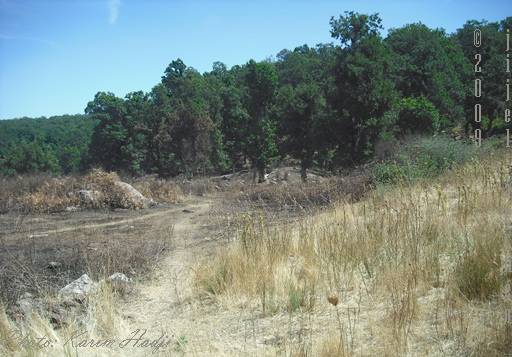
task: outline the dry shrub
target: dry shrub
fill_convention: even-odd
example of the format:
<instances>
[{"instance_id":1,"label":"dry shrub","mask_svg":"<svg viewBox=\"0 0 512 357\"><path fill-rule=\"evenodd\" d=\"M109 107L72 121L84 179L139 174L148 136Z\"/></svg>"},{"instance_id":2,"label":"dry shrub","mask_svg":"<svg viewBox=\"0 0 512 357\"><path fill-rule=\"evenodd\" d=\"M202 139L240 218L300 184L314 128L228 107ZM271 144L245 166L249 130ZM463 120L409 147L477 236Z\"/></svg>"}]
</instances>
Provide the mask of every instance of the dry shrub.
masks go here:
<instances>
[{"instance_id":1,"label":"dry shrub","mask_svg":"<svg viewBox=\"0 0 512 357\"><path fill-rule=\"evenodd\" d=\"M176 182L182 192L189 195L203 196L209 193L214 191L219 188L210 178L206 177L200 177L189 179L185 179L182 177L177 177Z\"/></svg>"},{"instance_id":2,"label":"dry shrub","mask_svg":"<svg viewBox=\"0 0 512 357\"><path fill-rule=\"evenodd\" d=\"M342 199L350 201L355 201L360 200L371 187L371 182L369 177L365 175L357 175L359 176L335 177L313 183L305 183L253 185L248 187L245 192L242 192L238 198L239 203L250 203L267 208L276 209L285 209L293 211L300 210L308 210L320 207L328 206Z\"/></svg>"},{"instance_id":3,"label":"dry shrub","mask_svg":"<svg viewBox=\"0 0 512 357\"><path fill-rule=\"evenodd\" d=\"M115 183L121 181L116 172L106 172L101 169L93 169L89 174L84 177L85 188L91 190L99 192L98 199L93 202L93 208L108 208L126 207L130 206L126 201L126 197L123 191Z\"/></svg>"},{"instance_id":4,"label":"dry shrub","mask_svg":"<svg viewBox=\"0 0 512 357\"><path fill-rule=\"evenodd\" d=\"M27 212L53 212L61 210L68 206L74 205L78 203L78 199L70 193L81 188L81 184L79 178L72 176L60 178L56 178L40 174L42 175L21 176L14 178L3 178L0 182L0 213L5 213L10 211Z\"/></svg>"},{"instance_id":5,"label":"dry shrub","mask_svg":"<svg viewBox=\"0 0 512 357\"><path fill-rule=\"evenodd\" d=\"M113 172L107 172L101 169L96 168L90 171L84 178L85 183L90 187L86 188L97 189L106 192L112 189L117 181L121 181L117 173Z\"/></svg>"},{"instance_id":6,"label":"dry shrub","mask_svg":"<svg viewBox=\"0 0 512 357\"><path fill-rule=\"evenodd\" d=\"M127 199L125 192L117 183L121 180L117 174L112 172L108 172L98 169L94 169L85 178L89 188L101 192L103 197L103 207L109 207L111 208L120 207L143 208L140 202L133 202ZM159 202L174 203L178 202L181 196L181 189L172 181L160 179L154 176L147 176L134 180L132 183L134 188L138 190L144 197Z\"/></svg>"},{"instance_id":7,"label":"dry shrub","mask_svg":"<svg viewBox=\"0 0 512 357\"><path fill-rule=\"evenodd\" d=\"M52 212L64 210L67 206L73 206L79 203L78 197L72 194L73 187L77 185L75 179L67 179L51 178L46 180L33 192L28 193L22 196L19 201L24 211L43 212Z\"/></svg>"},{"instance_id":8,"label":"dry shrub","mask_svg":"<svg viewBox=\"0 0 512 357\"><path fill-rule=\"evenodd\" d=\"M133 186L146 197L154 200L158 202L174 203L179 202L183 194L181 188L173 181L159 178L153 175L149 176L146 176L139 178L132 182Z\"/></svg>"},{"instance_id":9,"label":"dry shrub","mask_svg":"<svg viewBox=\"0 0 512 357\"><path fill-rule=\"evenodd\" d=\"M68 176L57 178L45 175L38 175L22 176L14 178L3 178L0 182L0 213L15 211L26 213L46 213L62 211L67 207L81 205L77 192L81 190L92 190L96 195L96 199L91 203L89 208L114 208L121 207L142 208L142 204L128 199L124 190L115 183L121 180L115 172L107 172L100 169L94 169L84 176ZM159 179L150 176L138 179L134 183L134 187L147 198L159 202L174 203L178 202L181 196L181 190L173 181Z\"/></svg>"}]
</instances>

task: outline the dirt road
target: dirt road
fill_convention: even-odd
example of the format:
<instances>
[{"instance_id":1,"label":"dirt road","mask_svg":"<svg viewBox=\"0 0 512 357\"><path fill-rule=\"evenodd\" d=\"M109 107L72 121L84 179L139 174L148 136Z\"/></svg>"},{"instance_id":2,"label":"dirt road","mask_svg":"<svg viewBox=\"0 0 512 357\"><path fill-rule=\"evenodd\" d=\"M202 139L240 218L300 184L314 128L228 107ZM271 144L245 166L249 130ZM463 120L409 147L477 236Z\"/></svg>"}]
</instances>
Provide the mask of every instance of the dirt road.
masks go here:
<instances>
[{"instance_id":1,"label":"dirt road","mask_svg":"<svg viewBox=\"0 0 512 357\"><path fill-rule=\"evenodd\" d=\"M191 306L197 302L192 301L192 270L195 263L206 256L214 248L215 243L210 236L212 232L209 228L212 219L210 212L212 201L207 198L188 205L170 218L165 214L159 214L151 217L153 225L173 225L174 249L159 264L152 277L137 284L136 289L137 293L122 304L121 311L126 324L124 328L125 336L129 336L137 330L146 331L145 338L156 339L163 334L171 343L160 352L164 354L174 354L178 352L190 351L190 342L202 351L197 351L200 355L204 355L204 349L197 344L197 339L203 339L201 346L210 339L215 340L215 336L205 334L209 328L205 329L192 323L197 315L197 307ZM148 353L148 349L142 348L132 348L128 346L124 352L130 355L144 355Z\"/></svg>"}]
</instances>

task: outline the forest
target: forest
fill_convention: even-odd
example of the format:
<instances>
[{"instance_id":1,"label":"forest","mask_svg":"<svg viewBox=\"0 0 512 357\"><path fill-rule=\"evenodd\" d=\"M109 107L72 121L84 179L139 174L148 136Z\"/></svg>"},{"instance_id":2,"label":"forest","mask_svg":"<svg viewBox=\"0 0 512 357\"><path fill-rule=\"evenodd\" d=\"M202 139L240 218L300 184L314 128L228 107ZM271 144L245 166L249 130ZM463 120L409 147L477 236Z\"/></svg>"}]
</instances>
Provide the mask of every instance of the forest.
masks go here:
<instances>
[{"instance_id":1,"label":"forest","mask_svg":"<svg viewBox=\"0 0 512 357\"><path fill-rule=\"evenodd\" d=\"M484 137L505 133L508 124L503 119L505 104L505 83L510 74L505 72L505 29L512 27L512 16L496 22L470 20L452 34L417 23L389 30L384 38L382 20L378 14L367 15L353 12L330 18L330 34L334 42L282 50L276 56L260 62L252 60L229 68L221 62L215 62L211 71L202 74L179 59L172 60L151 92L135 91L121 98L110 92L98 92L87 105L83 115L66 115L47 118L0 120L0 174L5 176L30 173L70 174L97 167L133 175L156 174L166 177L182 174L189 176L216 174L251 168L259 181L263 180L267 168L284 159L296 161L305 180L308 168L318 168L326 171L360 164L374 158L379 147L398 143L409 135L443 135L461 138L470 137L474 129L481 128ZM474 99L473 89L475 53L472 34L475 28L482 30L482 99L482 121L476 124L473 117Z\"/></svg>"}]
</instances>

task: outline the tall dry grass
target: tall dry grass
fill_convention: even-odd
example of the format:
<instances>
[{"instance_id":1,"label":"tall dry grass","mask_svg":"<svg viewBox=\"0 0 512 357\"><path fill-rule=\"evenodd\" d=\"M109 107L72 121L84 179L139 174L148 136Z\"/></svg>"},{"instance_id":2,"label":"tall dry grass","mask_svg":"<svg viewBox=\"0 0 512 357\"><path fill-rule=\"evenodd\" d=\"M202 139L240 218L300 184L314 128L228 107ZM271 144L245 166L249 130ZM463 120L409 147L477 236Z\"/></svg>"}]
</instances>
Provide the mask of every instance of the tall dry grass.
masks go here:
<instances>
[{"instance_id":1,"label":"tall dry grass","mask_svg":"<svg viewBox=\"0 0 512 357\"><path fill-rule=\"evenodd\" d=\"M105 345L87 349L79 346L81 343L112 340L117 341L128 331L117 306L115 291L103 280L94 294L88 297L87 302L82 308L83 312L80 316L70 314L61 329L57 329L50 322L49 316L35 312L21 320L13 320L6 314L4 306L0 305L0 356L49 356L106 355L122 355L124 351L117 351ZM115 348L119 345L115 343L111 346Z\"/></svg>"},{"instance_id":2,"label":"tall dry grass","mask_svg":"<svg viewBox=\"0 0 512 357\"><path fill-rule=\"evenodd\" d=\"M122 179L114 172L107 172L100 169L93 169L89 173L79 176L72 176L54 177L41 174L15 177L11 178L0 178L0 213L6 213L12 211L23 213L49 213L63 211L67 207L80 205L80 199L77 193L81 189L97 191L99 198L93 208L114 208L122 206L123 193L114 183ZM162 179L152 176L133 179L129 178L123 179L129 182L146 197L160 203L176 203L181 199L182 193L181 189L174 181Z\"/></svg>"},{"instance_id":3,"label":"tall dry grass","mask_svg":"<svg viewBox=\"0 0 512 357\"><path fill-rule=\"evenodd\" d=\"M310 214L320 208L325 208L342 199L352 202L360 200L373 186L369 174L361 174L352 176L323 178L320 182L294 183L272 183L264 185L247 185L239 188L237 194L230 199L237 202L239 206L249 205L249 209L259 208L259 209L275 211L283 209L292 212L301 212ZM233 192L237 191L233 188Z\"/></svg>"},{"instance_id":4,"label":"tall dry grass","mask_svg":"<svg viewBox=\"0 0 512 357\"><path fill-rule=\"evenodd\" d=\"M230 245L220 248L214 259L196 266L195 281L198 293L227 308L254 308L263 316L286 313L312 315L330 321L325 332L338 331L324 341L315 341L316 354L333 355L373 354L384 355L430 354L498 356L512 353L511 321L507 317L512 309L511 280L505 262L512 256L511 227L511 178L509 174L510 157L500 154L490 159L475 161L456 168L438 179L393 187L380 187L358 203L341 202L329 211L307 218L293 225L274 225L264 218L244 217L240 220L236 236ZM353 311L362 311L361 304L367 309L364 323ZM333 298L341 304L331 304Z\"/></svg>"}]
</instances>

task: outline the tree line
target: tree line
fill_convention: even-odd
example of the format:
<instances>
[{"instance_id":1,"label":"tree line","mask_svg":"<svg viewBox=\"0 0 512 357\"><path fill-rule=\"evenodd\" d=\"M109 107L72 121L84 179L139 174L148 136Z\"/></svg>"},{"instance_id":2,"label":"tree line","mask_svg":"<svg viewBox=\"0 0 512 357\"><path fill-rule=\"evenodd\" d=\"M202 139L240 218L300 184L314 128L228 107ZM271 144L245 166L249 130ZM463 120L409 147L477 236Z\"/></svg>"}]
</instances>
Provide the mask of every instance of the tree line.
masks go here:
<instances>
[{"instance_id":1,"label":"tree line","mask_svg":"<svg viewBox=\"0 0 512 357\"><path fill-rule=\"evenodd\" d=\"M95 126L95 121L90 117L83 115L63 115L48 118L44 117L36 118L24 118L8 120L0 120L0 175L9 176L17 174L36 173L43 172L57 174L66 174L85 170L85 160L89 147L90 140Z\"/></svg>"},{"instance_id":2,"label":"tree line","mask_svg":"<svg viewBox=\"0 0 512 357\"><path fill-rule=\"evenodd\" d=\"M20 165L15 163L23 150L30 152L30 145L42 152L51 152L47 138L23 139L21 144L0 142L0 165L3 173L36 171L71 172L97 166L136 175L154 173L164 176L222 173L250 167L260 182L270 164L284 158L292 158L299 162L304 180L308 168L317 167L327 170L360 163L372 157L379 143L392 142L410 134L427 135L457 131L468 133L478 127L488 136L504 131L503 111L505 104L505 29L512 26L512 16L498 22L468 21L453 34L417 23L390 30L386 37L382 36L382 21L378 14L367 15L346 11L342 16L330 18L330 32L334 42L280 51L275 58L259 62L252 60L243 65L236 65L228 69L223 63L215 62L211 71L202 74L179 59L173 60L165 70L160 82L148 93L137 91L120 98L109 92L98 92L86 106L85 115L64 121L71 131L79 127L75 141L63 130L67 143L55 142L53 164L43 165ZM483 54L482 121L475 124L472 112L474 104L473 81L474 54L473 31L478 27L482 30L483 45L478 51ZM12 135L5 128L5 123L0 123L0 138ZM61 159L62 151L71 151L72 160ZM38 155L23 160L43 160Z\"/></svg>"}]
</instances>

